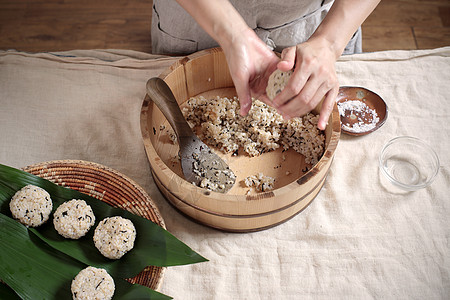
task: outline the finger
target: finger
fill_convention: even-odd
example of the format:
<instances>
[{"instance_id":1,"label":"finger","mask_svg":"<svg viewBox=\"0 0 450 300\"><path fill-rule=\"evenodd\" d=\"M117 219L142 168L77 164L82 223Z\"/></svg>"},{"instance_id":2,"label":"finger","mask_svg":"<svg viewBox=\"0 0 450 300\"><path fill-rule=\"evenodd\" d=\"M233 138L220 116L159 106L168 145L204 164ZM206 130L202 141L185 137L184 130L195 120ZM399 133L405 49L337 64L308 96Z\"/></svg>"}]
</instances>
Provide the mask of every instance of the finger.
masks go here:
<instances>
[{"instance_id":1,"label":"finger","mask_svg":"<svg viewBox=\"0 0 450 300\"><path fill-rule=\"evenodd\" d=\"M254 79L249 82L249 87L251 95L251 96L256 98L263 97L263 95L265 95L269 77L276 69L276 64L278 61L278 57L276 57L276 61L268 65L266 70L261 74Z\"/></svg>"},{"instance_id":2,"label":"finger","mask_svg":"<svg viewBox=\"0 0 450 300\"><path fill-rule=\"evenodd\" d=\"M311 111L318 105L325 95L330 89L326 83L312 77L312 79L308 81L301 93L283 106L278 109L283 112L282 115L290 118L295 117L301 116Z\"/></svg>"},{"instance_id":3,"label":"finger","mask_svg":"<svg viewBox=\"0 0 450 300\"><path fill-rule=\"evenodd\" d=\"M295 73L294 73L290 80L283 90L278 96L273 99L274 106L281 111L284 112L284 116L294 117L298 111L306 111L310 109L309 103L314 96L317 90L320 86L320 82L316 77L312 76L306 79L302 77L296 82L296 86L292 87L291 85L291 81L295 81L297 77L293 77Z\"/></svg>"},{"instance_id":4,"label":"finger","mask_svg":"<svg viewBox=\"0 0 450 300\"><path fill-rule=\"evenodd\" d=\"M277 64L277 68L282 71L287 71L293 69L295 64L296 52L296 47L294 47L284 48L281 54L281 61Z\"/></svg>"},{"instance_id":5,"label":"finger","mask_svg":"<svg viewBox=\"0 0 450 300\"><path fill-rule=\"evenodd\" d=\"M273 100L274 106L276 107L280 107L290 101L295 97L300 94L309 80L310 82L313 72L314 62L311 60L302 60L296 67L288 82L284 88Z\"/></svg>"},{"instance_id":6,"label":"finger","mask_svg":"<svg viewBox=\"0 0 450 300\"><path fill-rule=\"evenodd\" d=\"M269 99L266 94L262 94L264 95L260 95L257 99L270 106L273 107L273 104L271 100L270 101L270 97Z\"/></svg>"},{"instance_id":7,"label":"finger","mask_svg":"<svg viewBox=\"0 0 450 300\"><path fill-rule=\"evenodd\" d=\"M309 78L302 74L300 75L294 71L290 78L288 82L280 93L272 100L274 107L278 108L283 106L289 102L301 92Z\"/></svg>"},{"instance_id":8,"label":"finger","mask_svg":"<svg viewBox=\"0 0 450 300\"><path fill-rule=\"evenodd\" d=\"M326 96L321 108L318 123L318 128L322 130L325 130L327 124L330 116L332 112L339 89L338 85L331 90L327 92Z\"/></svg>"},{"instance_id":9,"label":"finger","mask_svg":"<svg viewBox=\"0 0 450 300\"><path fill-rule=\"evenodd\" d=\"M251 108L252 103L248 80L236 80L240 82L237 84L235 83L236 92L239 99L240 105L240 113L242 116L246 116L250 110Z\"/></svg>"}]
</instances>

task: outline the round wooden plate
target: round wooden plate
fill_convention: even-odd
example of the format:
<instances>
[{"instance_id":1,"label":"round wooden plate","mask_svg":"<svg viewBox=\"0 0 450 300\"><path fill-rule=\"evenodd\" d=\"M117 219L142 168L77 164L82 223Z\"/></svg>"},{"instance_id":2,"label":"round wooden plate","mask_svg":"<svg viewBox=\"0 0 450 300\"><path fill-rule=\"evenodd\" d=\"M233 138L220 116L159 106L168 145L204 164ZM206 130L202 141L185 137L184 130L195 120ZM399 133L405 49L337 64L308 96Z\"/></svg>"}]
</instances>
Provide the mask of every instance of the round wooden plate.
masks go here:
<instances>
[{"instance_id":1,"label":"round wooden plate","mask_svg":"<svg viewBox=\"0 0 450 300\"><path fill-rule=\"evenodd\" d=\"M98 199L116 207L124 209L130 212L148 219L166 229L164 221L158 209L146 192L132 180L119 172L105 166L96 163L79 160L56 160L32 165L23 168L24 171L48 180L53 182L58 185L67 187ZM135 277L128 279L129 282L146 286L154 290L159 290L165 269L162 267L148 266Z\"/></svg>"},{"instance_id":2,"label":"round wooden plate","mask_svg":"<svg viewBox=\"0 0 450 300\"><path fill-rule=\"evenodd\" d=\"M336 101L340 111L341 127L341 131L349 135L358 136L365 135L375 131L381 127L386 122L388 115L388 107L384 100L377 94L363 87L344 86L340 88ZM339 106L348 101L356 102L366 108L364 111L360 111L351 109L347 110L342 110ZM373 120L375 112L379 120L374 124Z\"/></svg>"}]
</instances>

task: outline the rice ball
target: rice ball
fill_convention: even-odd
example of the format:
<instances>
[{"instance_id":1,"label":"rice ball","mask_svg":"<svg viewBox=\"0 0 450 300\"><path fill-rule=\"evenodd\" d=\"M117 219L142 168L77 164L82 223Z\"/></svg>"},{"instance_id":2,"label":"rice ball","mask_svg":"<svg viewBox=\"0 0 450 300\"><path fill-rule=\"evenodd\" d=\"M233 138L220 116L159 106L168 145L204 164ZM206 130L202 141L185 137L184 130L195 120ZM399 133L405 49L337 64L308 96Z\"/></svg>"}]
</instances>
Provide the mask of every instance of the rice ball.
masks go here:
<instances>
[{"instance_id":1,"label":"rice ball","mask_svg":"<svg viewBox=\"0 0 450 300\"><path fill-rule=\"evenodd\" d=\"M283 90L285 86L288 82L293 72L292 70L291 70L284 72L277 69L271 74L269 78L268 83L266 90L266 93L269 99L272 100Z\"/></svg>"},{"instance_id":2,"label":"rice ball","mask_svg":"<svg viewBox=\"0 0 450 300\"><path fill-rule=\"evenodd\" d=\"M112 299L115 290L115 286L113 278L108 274L106 270L89 266L78 273L72 281L71 288L73 299Z\"/></svg>"},{"instance_id":3,"label":"rice ball","mask_svg":"<svg viewBox=\"0 0 450 300\"><path fill-rule=\"evenodd\" d=\"M58 207L54 213L53 218L53 223L55 228L59 234L66 238L74 239L78 239L86 234L95 223L95 217L91 207L83 200L74 199L69 201L65 202Z\"/></svg>"},{"instance_id":4,"label":"rice ball","mask_svg":"<svg viewBox=\"0 0 450 300\"><path fill-rule=\"evenodd\" d=\"M118 259L120 258L134 247L134 243L136 236L136 231L132 222L128 219L117 216L106 218L99 222L95 230L93 239L96 247L100 252L104 256L111 259Z\"/></svg>"},{"instance_id":5,"label":"rice ball","mask_svg":"<svg viewBox=\"0 0 450 300\"><path fill-rule=\"evenodd\" d=\"M17 219L21 223L28 227L36 227L41 225L48 220L53 207L51 197L47 191L37 186L31 185L27 185L17 192L15 193L10 202L10 208L13 218Z\"/></svg>"}]
</instances>

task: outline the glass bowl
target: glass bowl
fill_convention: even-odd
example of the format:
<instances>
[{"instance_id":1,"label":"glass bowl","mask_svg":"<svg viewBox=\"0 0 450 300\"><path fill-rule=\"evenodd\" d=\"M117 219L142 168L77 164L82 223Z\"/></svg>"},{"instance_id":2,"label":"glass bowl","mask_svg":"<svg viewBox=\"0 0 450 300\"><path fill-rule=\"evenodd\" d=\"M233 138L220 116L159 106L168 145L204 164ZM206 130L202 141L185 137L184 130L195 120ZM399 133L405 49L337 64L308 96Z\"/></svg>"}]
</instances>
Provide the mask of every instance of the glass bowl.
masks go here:
<instances>
[{"instance_id":1,"label":"glass bowl","mask_svg":"<svg viewBox=\"0 0 450 300\"><path fill-rule=\"evenodd\" d=\"M439 170L439 160L437 154L428 144L421 140L413 137L405 136L401 136L393 139L386 143L382 149L379 159L379 163L381 172L390 182L405 190L414 191L426 187L433 181Z\"/></svg>"}]
</instances>

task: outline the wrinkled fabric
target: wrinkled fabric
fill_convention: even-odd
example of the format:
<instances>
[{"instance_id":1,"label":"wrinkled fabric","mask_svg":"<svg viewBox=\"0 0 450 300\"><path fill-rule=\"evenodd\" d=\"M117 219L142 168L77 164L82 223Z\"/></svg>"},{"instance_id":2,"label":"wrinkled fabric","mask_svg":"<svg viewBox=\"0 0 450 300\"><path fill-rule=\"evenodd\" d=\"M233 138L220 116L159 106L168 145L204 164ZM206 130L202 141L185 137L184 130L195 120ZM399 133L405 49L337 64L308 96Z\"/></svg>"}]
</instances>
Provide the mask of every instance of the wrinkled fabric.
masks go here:
<instances>
[{"instance_id":1,"label":"wrinkled fabric","mask_svg":"<svg viewBox=\"0 0 450 300\"><path fill-rule=\"evenodd\" d=\"M388 103L389 113L387 121L379 130L361 137L342 135L325 184L313 202L301 213L279 226L259 232L243 234L226 233L200 225L178 213L162 196L152 178L140 131L140 111L146 91L146 81L169 67L177 58L151 55L137 52L113 50L103 51L73 51L53 54L43 53L0 52L0 163L19 168L44 161L64 159L79 159L96 162L117 170L136 182L147 192L158 207L169 231L210 261L198 264L166 268L160 291L177 299L445 299L450 295L450 154L448 84L450 80L450 47L431 50L375 52L341 57L336 65L340 85L363 86L379 94ZM390 139L402 135L414 136L427 142L436 152L440 160L440 170L434 182L427 188L414 192L405 192L394 189L379 173L378 158L382 147Z\"/></svg>"},{"instance_id":2,"label":"wrinkled fabric","mask_svg":"<svg viewBox=\"0 0 450 300\"><path fill-rule=\"evenodd\" d=\"M236 0L231 2L247 23L266 44L273 50L280 52L287 47L302 43L310 37L326 15L332 4L332 0L324 1L320 0L308 1L298 1L294 0L284 1L263 0L243 1ZM152 53L171 54L189 54L201 50L218 46L217 42L212 39L176 1L155 0L152 13ZM345 49L344 54L361 53L361 29L356 33Z\"/></svg>"}]
</instances>

